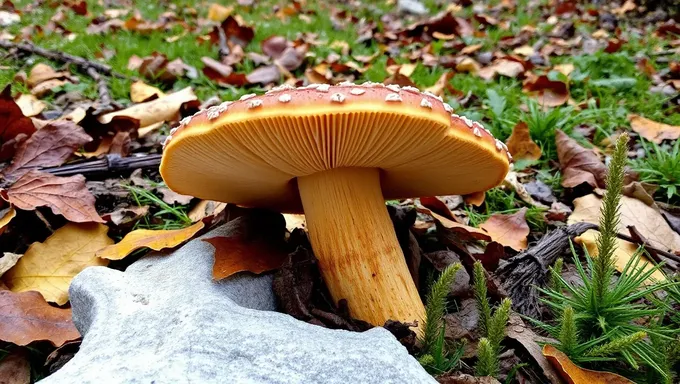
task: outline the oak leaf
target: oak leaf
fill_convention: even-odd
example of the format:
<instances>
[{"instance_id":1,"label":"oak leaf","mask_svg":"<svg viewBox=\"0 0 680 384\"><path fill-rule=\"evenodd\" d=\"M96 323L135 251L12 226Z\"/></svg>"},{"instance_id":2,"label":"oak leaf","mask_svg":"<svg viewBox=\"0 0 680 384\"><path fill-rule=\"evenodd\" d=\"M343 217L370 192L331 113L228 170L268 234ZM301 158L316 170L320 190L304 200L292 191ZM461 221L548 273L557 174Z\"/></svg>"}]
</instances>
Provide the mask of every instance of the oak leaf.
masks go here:
<instances>
[{"instance_id":1,"label":"oak leaf","mask_svg":"<svg viewBox=\"0 0 680 384\"><path fill-rule=\"evenodd\" d=\"M585 369L580 367L575 364L562 352L550 344L546 344L543 348L543 354L564 380L569 384L633 384L635 383L619 375L609 372L604 372Z\"/></svg>"},{"instance_id":2,"label":"oak leaf","mask_svg":"<svg viewBox=\"0 0 680 384\"><path fill-rule=\"evenodd\" d=\"M664 140L675 140L680 138L680 126L674 126L653 121L636 114L629 114L628 119L633 130L639 134L644 138L657 144L659 144Z\"/></svg>"},{"instance_id":3,"label":"oak leaf","mask_svg":"<svg viewBox=\"0 0 680 384\"><path fill-rule=\"evenodd\" d=\"M13 163L2 172L5 178L14 180L20 177L32 169L44 167L58 166L62 164L71 157L76 149L93 140L81 127L70 121L55 121L44 127L19 146L14 157Z\"/></svg>"},{"instance_id":4,"label":"oak leaf","mask_svg":"<svg viewBox=\"0 0 680 384\"><path fill-rule=\"evenodd\" d=\"M81 336L71 320L71 310L52 307L48 304L40 293L33 291L18 293L7 291L0 291L0 340L24 346L36 341L47 340L57 347L68 341L77 339Z\"/></svg>"},{"instance_id":5,"label":"oak leaf","mask_svg":"<svg viewBox=\"0 0 680 384\"><path fill-rule=\"evenodd\" d=\"M21 109L11 97L11 87L8 85L0 94L0 162L5 161L12 158L18 145L23 141L29 138L36 130L36 129L31 119L23 114Z\"/></svg>"},{"instance_id":6,"label":"oak leaf","mask_svg":"<svg viewBox=\"0 0 680 384\"><path fill-rule=\"evenodd\" d=\"M7 200L19 209L32 210L41 206L48 206L54 214L61 214L68 220L72 222L104 222L94 209L95 197L86 189L85 178L81 175L76 175L69 177L59 177L32 169L14 183L6 193Z\"/></svg>"},{"instance_id":7,"label":"oak leaf","mask_svg":"<svg viewBox=\"0 0 680 384\"><path fill-rule=\"evenodd\" d=\"M487 232L493 240L505 246L512 248L518 252L527 248L528 244L527 236L529 235L530 231L529 227L526 221L526 215L527 209L526 207L513 214L494 214L482 224L479 227Z\"/></svg>"},{"instance_id":8,"label":"oak leaf","mask_svg":"<svg viewBox=\"0 0 680 384\"><path fill-rule=\"evenodd\" d=\"M514 127L511 135L506 142L509 151L516 160L538 160L541 156L542 152L540 147L531 139L529 129L527 124L523 122L519 122Z\"/></svg>"},{"instance_id":9,"label":"oak leaf","mask_svg":"<svg viewBox=\"0 0 680 384\"><path fill-rule=\"evenodd\" d=\"M143 248L149 248L157 251L163 249L175 247L190 239L204 227L204 223L200 221L190 226L185 228L174 230L146 230L142 229L129 232L119 243L105 247L103 247L96 252L96 256L103 259L114 260L119 260L124 258L136 250Z\"/></svg>"},{"instance_id":10,"label":"oak leaf","mask_svg":"<svg viewBox=\"0 0 680 384\"><path fill-rule=\"evenodd\" d=\"M19 260L16 265L3 275L2 280L12 292L39 291L47 301L62 305L68 302L68 289L72 278L88 266L106 266L108 262L95 257L95 252L113 243L107 235L108 227L102 224L94 223L68 223L56 231L42 243L33 243Z\"/></svg>"}]
</instances>

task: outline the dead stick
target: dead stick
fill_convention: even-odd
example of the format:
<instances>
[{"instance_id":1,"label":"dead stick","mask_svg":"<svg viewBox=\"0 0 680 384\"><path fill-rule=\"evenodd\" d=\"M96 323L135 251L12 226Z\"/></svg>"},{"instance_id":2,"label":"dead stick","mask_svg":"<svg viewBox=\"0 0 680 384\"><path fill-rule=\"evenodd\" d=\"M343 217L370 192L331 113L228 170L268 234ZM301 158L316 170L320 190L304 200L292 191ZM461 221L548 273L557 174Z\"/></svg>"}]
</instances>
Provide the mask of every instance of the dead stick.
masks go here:
<instances>
[{"instance_id":1,"label":"dead stick","mask_svg":"<svg viewBox=\"0 0 680 384\"><path fill-rule=\"evenodd\" d=\"M123 79L127 79L129 77L113 71L111 67L105 64L93 61L77 56L54 50L50 50L36 46L30 43L15 43L5 40L0 40L0 47L7 50L16 49L30 54L34 54L53 60L64 63L69 63L74 64L84 71L86 71L90 68L94 68L97 72Z\"/></svg>"},{"instance_id":2,"label":"dead stick","mask_svg":"<svg viewBox=\"0 0 680 384\"><path fill-rule=\"evenodd\" d=\"M45 168L41 169L41 171L50 173L56 176L70 176L78 174L89 176L112 173L120 173L134 170L140 168L157 168L160 164L162 155L158 154L148 155L143 156L122 158L117 155L108 155L106 158L69 164L57 167Z\"/></svg>"}]
</instances>

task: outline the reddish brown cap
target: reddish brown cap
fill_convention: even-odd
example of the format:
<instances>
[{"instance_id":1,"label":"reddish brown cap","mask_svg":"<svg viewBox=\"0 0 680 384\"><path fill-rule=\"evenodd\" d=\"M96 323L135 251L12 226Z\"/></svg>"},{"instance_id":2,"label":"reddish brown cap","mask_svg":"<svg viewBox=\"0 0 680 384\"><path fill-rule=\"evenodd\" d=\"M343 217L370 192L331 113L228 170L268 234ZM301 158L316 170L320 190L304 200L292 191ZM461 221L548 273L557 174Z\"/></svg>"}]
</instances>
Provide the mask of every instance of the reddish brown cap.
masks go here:
<instances>
[{"instance_id":1,"label":"reddish brown cap","mask_svg":"<svg viewBox=\"0 0 680 384\"><path fill-rule=\"evenodd\" d=\"M284 86L278 87L261 96L247 95L236 101L210 108L184 120L167 140L160 170L167 185L176 192L207 199L287 211L299 211L301 206L295 178L338 167L366 167L382 169L382 194L388 199L437 195L466 194L487 190L500 184L508 171L511 158L506 146L494 138L481 124L451 113L451 107L436 96L412 87L367 83L360 85L345 83L337 85L315 84L299 88Z\"/></svg>"}]
</instances>

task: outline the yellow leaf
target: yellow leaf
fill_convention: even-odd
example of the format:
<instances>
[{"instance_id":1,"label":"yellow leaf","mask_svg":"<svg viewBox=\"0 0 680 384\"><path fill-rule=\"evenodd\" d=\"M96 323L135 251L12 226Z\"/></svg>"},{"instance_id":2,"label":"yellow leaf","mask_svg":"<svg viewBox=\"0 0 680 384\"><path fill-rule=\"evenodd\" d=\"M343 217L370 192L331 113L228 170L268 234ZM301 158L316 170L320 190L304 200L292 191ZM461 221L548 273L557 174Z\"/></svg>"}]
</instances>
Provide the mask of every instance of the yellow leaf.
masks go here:
<instances>
[{"instance_id":1,"label":"yellow leaf","mask_svg":"<svg viewBox=\"0 0 680 384\"><path fill-rule=\"evenodd\" d=\"M69 223L55 231L44 243L33 243L19 260L16 265L4 274L2 280L12 292L39 291L47 301L63 305L68 301L68 289L73 277L87 267L92 266L105 266L109 263L94 256L96 251L114 242L107 235L108 229L106 225L95 223Z\"/></svg>"},{"instance_id":2,"label":"yellow leaf","mask_svg":"<svg viewBox=\"0 0 680 384\"><path fill-rule=\"evenodd\" d=\"M635 383L619 375L609 372L605 372L583 369L572 362L567 356L552 345L546 344L543 348L543 354L568 384L633 384Z\"/></svg>"},{"instance_id":3,"label":"yellow leaf","mask_svg":"<svg viewBox=\"0 0 680 384\"><path fill-rule=\"evenodd\" d=\"M641 235L648 241L651 246L664 250L673 251L680 250L680 236L670 227L666 221L656 209L635 198L622 196L620 209L621 215L620 225L617 229L619 233L628 234L627 226L634 226ZM580 222L599 223L601 199L594 194L590 194L574 200L574 212L568 219L568 224ZM615 253L617 270L621 271L637 247L635 244L622 240L617 240L618 248ZM587 247L592 256L597 257L595 243L598 233L597 231L583 233L578 240ZM650 268L652 264L644 257L640 265L644 268ZM664 279L662 272L658 272L653 275L653 279Z\"/></svg>"},{"instance_id":4,"label":"yellow leaf","mask_svg":"<svg viewBox=\"0 0 680 384\"><path fill-rule=\"evenodd\" d=\"M135 230L129 233L118 243L96 251L96 256L103 259L114 260L118 260L122 259L134 251L143 248L150 248L157 251L162 249L174 247L193 237L199 231L204 227L204 223L201 220L193 225L182 229L174 230Z\"/></svg>"},{"instance_id":5,"label":"yellow leaf","mask_svg":"<svg viewBox=\"0 0 680 384\"><path fill-rule=\"evenodd\" d=\"M16 215L16 211L13 206L11 206L1 211L0 210L0 215L2 215L2 217L0 217L0 234L1 234L5 231L6 227L9 223Z\"/></svg>"},{"instance_id":6,"label":"yellow leaf","mask_svg":"<svg viewBox=\"0 0 680 384\"><path fill-rule=\"evenodd\" d=\"M105 114L98 117L98 121L103 124L108 124L116 116L124 116L134 118L140 121L140 126L143 127L162 121L169 121L177 117L181 105L186 102L196 100L197 98L190 86L179 91L151 101L137 104L125 109Z\"/></svg>"},{"instance_id":7,"label":"yellow leaf","mask_svg":"<svg viewBox=\"0 0 680 384\"><path fill-rule=\"evenodd\" d=\"M233 7L225 7L219 4L213 3L210 6L208 14L208 19L215 21L220 22L226 19L233 11Z\"/></svg>"},{"instance_id":8,"label":"yellow leaf","mask_svg":"<svg viewBox=\"0 0 680 384\"><path fill-rule=\"evenodd\" d=\"M155 87L148 85L141 81L137 81L131 84L130 97L133 102L137 103L142 102L148 99L154 95L157 95L159 99L165 95L161 90Z\"/></svg>"},{"instance_id":9,"label":"yellow leaf","mask_svg":"<svg viewBox=\"0 0 680 384\"><path fill-rule=\"evenodd\" d=\"M25 117L30 117L37 116L46 108L46 104L42 101L37 99L34 95L30 94L22 94L14 101L20 108Z\"/></svg>"}]
</instances>

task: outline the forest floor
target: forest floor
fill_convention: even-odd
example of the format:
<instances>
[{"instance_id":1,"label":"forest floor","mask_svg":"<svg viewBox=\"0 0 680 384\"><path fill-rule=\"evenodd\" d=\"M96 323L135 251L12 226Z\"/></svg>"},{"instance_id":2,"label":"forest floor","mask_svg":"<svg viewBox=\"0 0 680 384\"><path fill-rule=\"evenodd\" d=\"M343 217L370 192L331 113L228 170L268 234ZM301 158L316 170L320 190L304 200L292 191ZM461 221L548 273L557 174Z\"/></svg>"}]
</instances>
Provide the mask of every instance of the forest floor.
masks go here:
<instances>
[{"instance_id":1,"label":"forest floor","mask_svg":"<svg viewBox=\"0 0 680 384\"><path fill-rule=\"evenodd\" d=\"M662 280L676 280L680 261L680 19L673 6L635 1L596 3L561 0L437 1L240 1L224 4L178 0L147 2L5 0L0 7L0 162L0 294L0 321L0 370L19 367L17 383L46 376L76 351L80 336L70 323L68 288L71 278L87 266L107 266L122 270L149 251L175 247L232 217L238 207L175 193L166 187L158 171L164 140L184 117L250 93L261 94L280 84L302 86L310 83L373 82L416 87L442 97L457 114L479 122L507 146L515 161L501 186L474 195L424 197L387 202L403 247L424 300L440 273L453 262L462 262L468 280L453 283L443 320L446 331L438 351L404 336L402 342L440 382L463 382L460 374L484 373L509 382L559 382L549 365L567 357L548 359L534 348L537 341L511 330L494 351L499 368L479 371L480 303L474 280L476 259L484 264L492 308L509 296L515 311L528 317L510 316L511 327L560 339L548 326L535 326L528 316L555 326L566 317L564 308L550 308L537 300L544 294L508 283L510 265L532 275L525 280L544 287L550 281L545 270L559 259L563 281L583 286L578 260L588 260L581 248L597 254L597 232L577 223L601 224L600 202L605 193L607 171L619 136L629 136L615 267L618 275L641 246L645 268L662 263L652 274ZM564 352L581 366L618 373L639 382L673 382L680 350L671 346L678 332L650 332L643 341L603 324L604 334L582 330L579 347ZM649 315L629 319L631 324L657 325L677 330L680 319L669 314L679 306L680 290L670 285L663 294L638 296L627 304L655 308ZM323 310L344 316L301 320L361 331L363 325L332 305ZM620 345L601 356L584 346L589 340L601 347L609 342L645 345L642 352ZM61 326L45 330L25 313L30 306L51 323ZM289 231L300 236L303 216L285 215ZM542 260L542 270L526 267L520 259L529 254ZM306 242L298 236L288 236L289 248ZM576 240L573 258L566 240ZM565 295L578 294L564 287L555 289ZM551 246L539 241L552 233ZM280 270L281 260L264 269ZM236 272L223 270L218 280Z\"/></svg>"}]
</instances>

